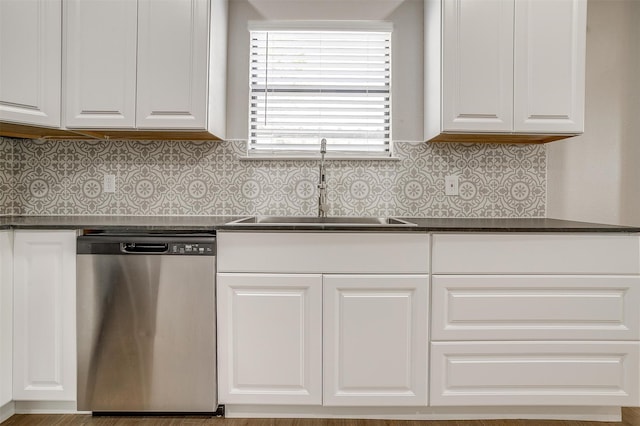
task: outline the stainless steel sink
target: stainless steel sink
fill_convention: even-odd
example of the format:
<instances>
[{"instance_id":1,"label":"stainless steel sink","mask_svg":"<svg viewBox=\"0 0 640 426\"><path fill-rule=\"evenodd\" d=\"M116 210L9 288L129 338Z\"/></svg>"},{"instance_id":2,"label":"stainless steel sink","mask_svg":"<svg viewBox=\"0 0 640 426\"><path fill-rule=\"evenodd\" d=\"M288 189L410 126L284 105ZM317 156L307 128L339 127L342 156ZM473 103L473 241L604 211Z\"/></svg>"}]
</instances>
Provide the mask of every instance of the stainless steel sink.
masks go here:
<instances>
[{"instance_id":1,"label":"stainless steel sink","mask_svg":"<svg viewBox=\"0 0 640 426\"><path fill-rule=\"evenodd\" d=\"M417 225L397 218L389 217L326 217L303 216L252 216L227 223L227 225L252 226L330 226L361 227L394 227L399 226L408 227Z\"/></svg>"}]
</instances>

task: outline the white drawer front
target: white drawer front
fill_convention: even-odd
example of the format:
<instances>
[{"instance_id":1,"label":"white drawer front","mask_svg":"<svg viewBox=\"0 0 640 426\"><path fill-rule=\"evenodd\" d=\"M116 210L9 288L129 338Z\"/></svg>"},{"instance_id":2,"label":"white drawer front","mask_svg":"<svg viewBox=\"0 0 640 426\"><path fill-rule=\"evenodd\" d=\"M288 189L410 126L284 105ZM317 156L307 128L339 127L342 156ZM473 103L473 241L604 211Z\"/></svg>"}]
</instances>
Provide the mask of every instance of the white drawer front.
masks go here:
<instances>
[{"instance_id":1,"label":"white drawer front","mask_svg":"<svg viewBox=\"0 0 640 426\"><path fill-rule=\"evenodd\" d=\"M446 343L431 343L431 406L466 405L470 406L487 405L547 405L551 406L564 405L637 406L640 402L638 383L640 359L638 355L640 342L573 342L555 343L545 342L513 343L491 342Z\"/></svg>"},{"instance_id":2,"label":"white drawer front","mask_svg":"<svg viewBox=\"0 0 640 426\"><path fill-rule=\"evenodd\" d=\"M640 340L640 276L559 276L537 275L530 276L464 275L434 275L432 279L433 310L432 335L435 340Z\"/></svg>"},{"instance_id":3,"label":"white drawer front","mask_svg":"<svg viewBox=\"0 0 640 426\"><path fill-rule=\"evenodd\" d=\"M218 250L217 263L219 272L307 273L401 273L406 274L429 273L429 234L416 232L393 233L389 232L367 233L301 232L218 232Z\"/></svg>"},{"instance_id":4,"label":"white drawer front","mask_svg":"<svg viewBox=\"0 0 640 426\"><path fill-rule=\"evenodd\" d=\"M640 274L640 238L634 234L510 234L433 234L433 274L475 273L480 274L527 274Z\"/></svg>"}]
</instances>

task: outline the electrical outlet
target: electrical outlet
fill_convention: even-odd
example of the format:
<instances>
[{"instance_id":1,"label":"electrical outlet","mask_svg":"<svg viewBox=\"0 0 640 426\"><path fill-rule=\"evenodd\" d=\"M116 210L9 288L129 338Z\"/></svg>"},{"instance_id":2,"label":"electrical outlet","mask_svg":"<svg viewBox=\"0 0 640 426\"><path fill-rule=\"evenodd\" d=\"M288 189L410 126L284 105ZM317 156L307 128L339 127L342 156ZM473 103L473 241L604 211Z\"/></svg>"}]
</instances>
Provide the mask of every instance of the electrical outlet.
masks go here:
<instances>
[{"instance_id":1,"label":"electrical outlet","mask_svg":"<svg viewBox=\"0 0 640 426\"><path fill-rule=\"evenodd\" d=\"M458 194L459 182L459 177L456 175L450 175L445 177L445 195L450 196L457 196Z\"/></svg>"},{"instance_id":2,"label":"electrical outlet","mask_svg":"<svg viewBox=\"0 0 640 426\"><path fill-rule=\"evenodd\" d=\"M107 174L104 175L103 186L103 191L106 193L115 193L116 191L116 186L115 175Z\"/></svg>"}]
</instances>

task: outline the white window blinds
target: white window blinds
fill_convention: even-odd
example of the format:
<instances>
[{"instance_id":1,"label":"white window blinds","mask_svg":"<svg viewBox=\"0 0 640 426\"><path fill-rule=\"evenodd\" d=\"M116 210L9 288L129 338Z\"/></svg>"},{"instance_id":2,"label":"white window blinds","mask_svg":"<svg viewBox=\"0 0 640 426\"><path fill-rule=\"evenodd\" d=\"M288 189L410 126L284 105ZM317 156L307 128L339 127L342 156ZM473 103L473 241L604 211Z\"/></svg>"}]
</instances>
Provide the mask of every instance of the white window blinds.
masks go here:
<instances>
[{"instance_id":1,"label":"white window blinds","mask_svg":"<svg viewBox=\"0 0 640 426\"><path fill-rule=\"evenodd\" d=\"M329 153L384 156L390 156L391 90L391 31L389 25L387 31L357 30L251 30L249 154L300 154L318 152L321 138L327 138L327 149Z\"/></svg>"}]
</instances>

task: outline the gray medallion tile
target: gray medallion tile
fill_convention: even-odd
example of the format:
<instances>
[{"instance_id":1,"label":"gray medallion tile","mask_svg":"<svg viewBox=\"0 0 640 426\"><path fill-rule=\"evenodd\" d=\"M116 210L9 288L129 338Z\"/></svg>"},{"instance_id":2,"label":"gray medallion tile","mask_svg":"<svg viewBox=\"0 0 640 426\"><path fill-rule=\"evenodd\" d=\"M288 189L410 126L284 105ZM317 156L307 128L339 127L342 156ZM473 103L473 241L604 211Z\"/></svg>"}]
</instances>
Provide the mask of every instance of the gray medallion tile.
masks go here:
<instances>
[{"instance_id":1,"label":"gray medallion tile","mask_svg":"<svg viewBox=\"0 0 640 426\"><path fill-rule=\"evenodd\" d=\"M16 177L14 164L15 164L14 139L0 137L0 215L10 215L15 213L15 208L16 202L15 198L16 194L14 190Z\"/></svg>"},{"instance_id":2,"label":"gray medallion tile","mask_svg":"<svg viewBox=\"0 0 640 426\"><path fill-rule=\"evenodd\" d=\"M272 214L313 215L317 210L317 161L241 161L246 154L246 141L233 140L217 143L194 141L32 141L0 138L0 190L1 214L208 215ZM453 217L543 217L545 213L546 157L545 147L540 145L436 144L397 142L393 150L400 161L331 161L327 163L328 198L331 215L347 215ZM460 176L459 197L444 196L444 177L451 174ZM117 193L103 193L102 185L104 174L115 174L117 183Z\"/></svg>"},{"instance_id":3,"label":"gray medallion tile","mask_svg":"<svg viewBox=\"0 0 640 426\"><path fill-rule=\"evenodd\" d=\"M119 207L128 214L155 215L162 215L167 214L164 203L166 198L169 194L169 188L166 175L162 170L154 165L147 165L131 164L128 169L116 177L117 192L122 194L118 201Z\"/></svg>"}]
</instances>

